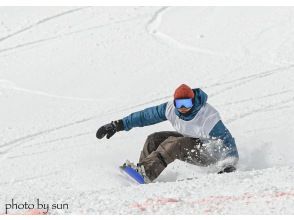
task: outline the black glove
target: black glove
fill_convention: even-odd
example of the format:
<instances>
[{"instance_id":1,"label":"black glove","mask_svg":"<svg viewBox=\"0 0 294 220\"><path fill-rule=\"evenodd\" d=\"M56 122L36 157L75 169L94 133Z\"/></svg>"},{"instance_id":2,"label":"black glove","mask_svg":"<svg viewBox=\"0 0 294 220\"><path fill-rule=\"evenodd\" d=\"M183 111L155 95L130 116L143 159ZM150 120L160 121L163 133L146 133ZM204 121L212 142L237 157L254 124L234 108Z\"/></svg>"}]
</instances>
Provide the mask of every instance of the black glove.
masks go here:
<instances>
[{"instance_id":1,"label":"black glove","mask_svg":"<svg viewBox=\"0 0 294 220\"><path fill-rule=\"evenodd\" d=\"M110 123L103 126L99 128L96 134L96 136L98 139L102 139L105 135L107 135L106 138L108 139L110 138L117 132L124 130L123 121L121 120L116 120L118 121L113 121Z\"/></svg>"}]
</instances>

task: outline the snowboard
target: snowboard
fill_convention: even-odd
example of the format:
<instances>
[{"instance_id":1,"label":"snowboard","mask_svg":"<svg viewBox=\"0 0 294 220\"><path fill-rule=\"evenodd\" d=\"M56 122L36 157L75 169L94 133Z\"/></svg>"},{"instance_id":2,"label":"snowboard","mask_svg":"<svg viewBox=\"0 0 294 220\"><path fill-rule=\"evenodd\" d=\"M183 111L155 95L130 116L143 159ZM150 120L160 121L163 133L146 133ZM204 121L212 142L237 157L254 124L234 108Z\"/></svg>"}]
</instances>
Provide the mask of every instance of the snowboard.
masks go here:
<instances>
[{"instance_id":1,"label":"snowboard","mask_svg":"<svg viewBox=\"0 0 294 220\"><path fill-rule=\"evenodd\" d=\"M128 177L129 177L130 180L137 183L138 184L146 184L142 175L139 173L133 168L132 167L125 164L119 167L122 172Z\"/></svg>"}]
</instances>

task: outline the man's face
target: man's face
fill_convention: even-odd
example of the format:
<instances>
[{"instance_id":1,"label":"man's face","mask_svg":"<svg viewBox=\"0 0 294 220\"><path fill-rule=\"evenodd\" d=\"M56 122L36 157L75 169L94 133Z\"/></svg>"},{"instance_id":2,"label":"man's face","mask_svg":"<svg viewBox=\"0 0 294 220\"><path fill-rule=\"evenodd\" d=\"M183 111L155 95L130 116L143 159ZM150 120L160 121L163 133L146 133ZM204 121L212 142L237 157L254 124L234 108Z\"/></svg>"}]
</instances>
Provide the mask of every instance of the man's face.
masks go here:
<instances>
[{"instance_id":1,"label":"man's face","mask_svg":"<svg viewBox=\"0 0 294 220\"><path fill-rule=\"evenodd\" d=\"M184 114L190 111L190 110L193 106L193 102L192 98L183 98L179 99L175 99L174 101L174 104L177 109L180 113Z\"/></svg>"},{"instance_id":2,"label":"man's face","mask_svg":"<svg viewBox=\"0 0 294 220\"><path fill-rule=\"evenodd\" d=\"M183 114L187 113L191 108L186 108L182 107L184 108L180 108L177 110Z\"/></svg>"}]
</instances>

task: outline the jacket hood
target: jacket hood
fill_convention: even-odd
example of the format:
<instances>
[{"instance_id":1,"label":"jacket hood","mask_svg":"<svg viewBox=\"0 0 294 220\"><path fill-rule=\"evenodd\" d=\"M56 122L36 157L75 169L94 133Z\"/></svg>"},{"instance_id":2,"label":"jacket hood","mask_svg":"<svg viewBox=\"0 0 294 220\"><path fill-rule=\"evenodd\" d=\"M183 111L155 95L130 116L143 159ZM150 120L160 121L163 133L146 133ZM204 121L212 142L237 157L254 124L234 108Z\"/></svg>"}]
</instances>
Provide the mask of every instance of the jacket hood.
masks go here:
<instances>
[{"instance_id":1,"label":"jacket hood","mask_svg":"<svg viewBox=\"0 0 294 220\"><path fill-rule=\"evenodd\" d=\"M175 112L178 117L183 120L188 121L194 118L201 108L202 107L207 103L208 95L203 91L199 88L195 88L197 89L193 89L194 95L195 93L194 100L194 104L190 111L184 114L180 113L175 107Z\"/></svg>"}]
</instances>

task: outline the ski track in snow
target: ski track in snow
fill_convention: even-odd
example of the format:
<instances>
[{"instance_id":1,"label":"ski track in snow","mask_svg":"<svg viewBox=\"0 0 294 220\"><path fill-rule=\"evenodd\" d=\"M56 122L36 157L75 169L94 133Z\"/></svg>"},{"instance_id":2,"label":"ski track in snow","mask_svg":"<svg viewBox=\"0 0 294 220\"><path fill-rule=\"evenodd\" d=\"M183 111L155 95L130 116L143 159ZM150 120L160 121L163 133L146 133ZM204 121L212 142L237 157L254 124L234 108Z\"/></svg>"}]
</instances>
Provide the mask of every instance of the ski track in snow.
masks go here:
<instances>
[{"instance_id":1,"label":"ski track in snow","mask_svg":"<svg viewBox=\"0 0 294 220\"><path fill-rule=\"evenodd\" d=\"M80 34L94 30L96 30L109 27L109 26L116 25L124 23L129 22L147 17L149 15L144 15L135 17L132 18L119 20L100 25L94 26L87 28L80 29L78 30L65 33L50 37L28 42L22 43L14 46L1 49L0 50L0 54L3 53L12 51L13 52L14 52L19 49L25 48L31 46L38 45L42 43L49 42L53 40L59 40L66 37L72 36L78 34Z\"/></svg>"},{"instance_id":2,"label":"ski track in snow","mask_svg":"<svg viewBox=\"0 0 294 220\"><path fill-rule=\"evenodd\" d=\"M49 141L36 142L32 144L29 144L25 145L25 143L32 141L34 141L36 138L29 139L20 143L16 144L15 144L4 150L0 151L0 159L2 153L2 157L6 159L11 159L16 158L29 156L42 153L49 152L49 150L45 151L37 152L38 153L23 154L15 156L16 155L10 156L8 156L8 153L15 148L19 146L20 147L23 149L27 148L42 147L49 145L55 143L65 143L66 140L72 140L85 136L93 136L93 131L89 131L89 132L78 133L78 134L66 136L48 140Z\"/></svg>"},{"instance_id":3,"label":"ski track in snow","mask_svg":"<svg viewBox=\"0 0 294 220\"><path fill-rule=\"evenodd\" d=\"M171 7L162 7L156 11L150 21L147 23L146 28L147 32L157 40L160 42L165 44L173 48L181 50L185 50L199 53L208 55L217 56L223 58L227 56L225 54L216 52L211 50L199 48L189 45L187 45L179 41L178 41L170 36L159 31L158 29L161 23L163 14Z\"/></svg>"},{"instance_id":4,"label":"ski track in snow","mask_svg":"<svg viewBox=\"0 0 294 220\"><path fill-rule=\"evenodd\" d=\"M285 91L270 93L268 94L263 96L259 96L254 98L241 99L237 101L226 102L219 105L217 106L223 106L234 105L241 104L254 101L259 100L263 100L267 98L274 97L285 94L288 94L292 92L291 90L283 90Z\"/></svg>"},{"instance_id":5,"label":"ski track in snow","mask_svg":"<svg viewBox=\"0 0 294 220\"><path fill-rule=\"evenodd\" d=\"M12 33L0 38L0 43L6 40L16 36L27 31L31 29L39 26L43 24L58 18L67 15L72 14L79 11L89 8L90 7L79 7L81 8L77 8L65 11L61 13L50 16L37 21L34 23L30 25Z\"/></svg>"},{"instance_id":6,"label":"ski track in snow","mask_svg":"<svg viewBox=\"0 0 294 220\"><path fill-rule=\"evenodd\" d=\"M238 115L237 117L230 118L226 120L226 123L229 124L236 121L252 115L264 112L273 111L283 109L285 108L276 107L277 105L279 106L284 104L293 102L294 101L294 97L291 98L274 104L265 105L257 108L255 108L253 109Z\"/></svg>"},{"instance_id":7,"label":"ski track in snow","mask_svg":"<svg viewBox=\"0 0 294 220\"><path fill-rule=\"evenodd\" d=\"M219 95L223 93L236 88L237 87L242 86L246 84L254 81L258 79L263 79L261 78L269 77L275 74L282 74L284 70L288 70L294 67L294 64L290 64L292 65L288 65L281 67L265 71L258 73L253 74L248 76L239 78L235 80L229 81L222 83L220 83L222 86L226 84L232 84L231 86L225 87L220 89L220 90L213 93L211 93L210 97L214 97Z\"/></svg>"},{"instance_id":8,"label":"ski track in snow","mask_svg":"<svg viewBox=\"0 0 294 220\"><path fill-rule=\"evenodd\" d=\"M51 128L45 130L30 134L26 135L22 137L17 138L5 143L1 144L0 147L0 158L5 158L6 154L10 151L15 147L20 146L22 146L22 144L32 140L41 135L46 135L50 133L55 132L61 129L64 129L70 127L92 120L97 117L90 117L84 119L78 120L74 122L65 124ZM2 150L1 149L5 148L6 149Z\"/></svg>"},{"instance_id":9,"label":"ski track in snow","mask_svg":"<svg viewBox=\"0 0 294 220\"><path fill-rule=\"evenodd\" d=\"M250 75L243 77L218 83L215 83L211 85L205 87L203 88L208 88L222 86L229 84L232 84L239 85L239 83L245 81L245 83L247 83L249 79L249 82L253 80L256 80L257 78L261 78L269 76L273 74L276 74L280 72L278 71L282 71L287 70L294 67L294 64L286 65L284 65L284 66L268 70L257 73L254 73Z\"/></svg>"},{"instance_id":10,"label":"ski track in snow","mask_svg":"<svg viewBox=\"0 0 294 220\"><path fill-rule=\"evenodd\" d=\"M73 101L92 102L101 102L102 100L103 99L87 98L74 97L68 96L64 96L52 94L46 92L35 90L18 87L17 87L15 83L11 81L3 79L0 79L0 89L2 88L4 89L17 91L23 93L27 93L29 94L42 96L52 98L68 100Z\"/></svg>"}]
</instances>

